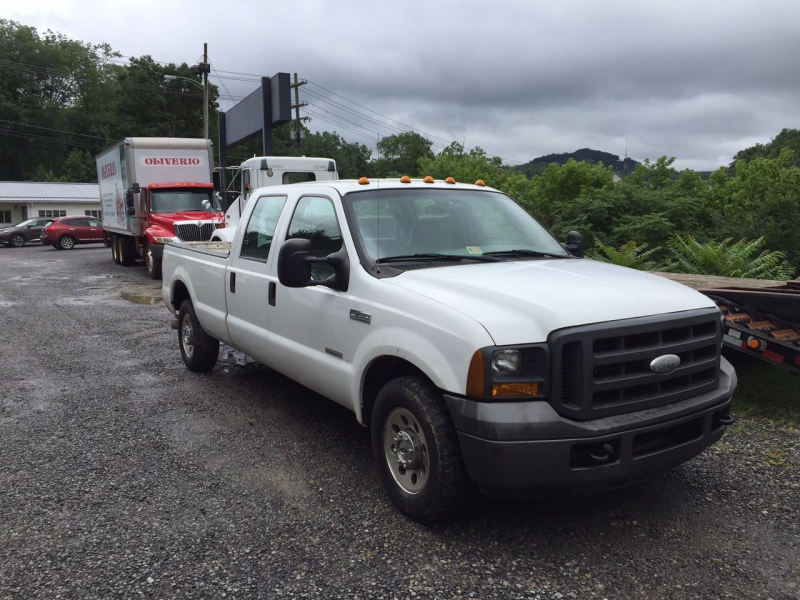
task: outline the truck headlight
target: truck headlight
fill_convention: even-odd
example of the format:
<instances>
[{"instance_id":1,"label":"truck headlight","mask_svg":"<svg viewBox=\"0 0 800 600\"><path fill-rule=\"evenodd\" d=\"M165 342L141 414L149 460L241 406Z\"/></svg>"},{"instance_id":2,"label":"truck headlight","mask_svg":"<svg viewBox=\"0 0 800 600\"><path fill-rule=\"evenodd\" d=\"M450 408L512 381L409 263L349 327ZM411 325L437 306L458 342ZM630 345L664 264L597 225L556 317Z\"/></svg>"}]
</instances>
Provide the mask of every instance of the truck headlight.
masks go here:
<instances>
[{"instance_id":1,"label":"truck headlight","mask_svg":"<svg viewBox=\"0 0 800 600\"><path fill-rule=\"evenodd\" d=\"M504 348L490 347L479 349L474 353L469 368L466 389L466 396L479 400L546 399L549 389L548 383L549 365L549 348L547 343L539 344L521 345L514 348Z\"/></svg>"},{"instance_id":2,"label":"truck headlight","mask_svg":"<svg viewBox=\"0 0 800 600\"><path fill-rule=\"evenodd\" d=\"M494 374L513 374L520 372L521 362L521 355L519 350L515 349L504 349L494 351L492 355L492 370Z\"/></svg>"},{"instance_id":3,"label":"truck headlight","mask_svg":"<svg viewBox=\"0 0 800 600\"><path fill-rule=\"evenodd\" d=\"M153 240L160 244L164 244L176 241L178 239L174 237L154 237Z\"/></svg>"}]
</instances>

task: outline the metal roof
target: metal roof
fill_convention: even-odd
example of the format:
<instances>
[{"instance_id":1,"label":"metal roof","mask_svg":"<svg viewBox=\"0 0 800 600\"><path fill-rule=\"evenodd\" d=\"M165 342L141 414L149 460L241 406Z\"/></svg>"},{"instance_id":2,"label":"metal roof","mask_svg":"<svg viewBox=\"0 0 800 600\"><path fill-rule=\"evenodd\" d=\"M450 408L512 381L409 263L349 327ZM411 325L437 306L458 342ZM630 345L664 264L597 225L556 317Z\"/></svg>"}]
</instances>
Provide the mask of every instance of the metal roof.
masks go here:
<instances>
[{"instance_id":1,"label":"metal roof","mask_svg":"<svg viewBox=\"0 0 800 600\"><path fill-rule=\"evenodd\" d=\"M100 202L99 185L95 183L30 182L0 182L0 202L25 202L29 203L44 202L70 202L74 203L83 202Z\"/></svg>"}]
</instances>

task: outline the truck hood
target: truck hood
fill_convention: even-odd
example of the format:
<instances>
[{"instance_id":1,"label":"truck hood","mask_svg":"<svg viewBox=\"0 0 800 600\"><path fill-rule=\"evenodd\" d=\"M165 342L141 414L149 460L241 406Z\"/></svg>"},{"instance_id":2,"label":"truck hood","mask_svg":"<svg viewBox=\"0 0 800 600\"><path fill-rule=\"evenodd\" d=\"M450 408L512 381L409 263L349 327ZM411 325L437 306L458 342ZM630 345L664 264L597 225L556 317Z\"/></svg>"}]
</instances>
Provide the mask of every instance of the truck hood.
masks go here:
<instances>
[{"instance_id":1,"label":"truck hood","mask_svg":"<svg viewBox=\"0 0 800 600\"><path fill-rule=\"evenodd\" d=\"M498 345L545 342L550 332L566 327L690 310L716 306L709 298L683 285L653 274L590 260L555 259L464 265L407 271L384 281L443 303L481 323Z\"/></svg>"},{"instance_id":2,"label":"truck hood","mask_svg":"<svg viewBox=\"0 0 800 600\"><path fill-rule=\"evenodd\" d=\"M188 211L184 212L164 213L150 213L147 218L151 224L173 231L173 223L183 221L211 221L209 220L219 221L224 218L224 214L202 211Z\"/></svg>"}]
</instances>

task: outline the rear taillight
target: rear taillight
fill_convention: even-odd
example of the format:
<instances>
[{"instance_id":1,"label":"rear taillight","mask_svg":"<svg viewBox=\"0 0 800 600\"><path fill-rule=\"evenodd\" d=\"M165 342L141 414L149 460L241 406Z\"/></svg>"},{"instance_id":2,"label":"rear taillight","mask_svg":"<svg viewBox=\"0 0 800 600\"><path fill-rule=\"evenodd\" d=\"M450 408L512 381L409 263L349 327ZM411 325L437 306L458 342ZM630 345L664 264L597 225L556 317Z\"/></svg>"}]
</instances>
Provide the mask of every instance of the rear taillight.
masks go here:
<instances>
[{"instance_id":1,"label":"rear taillight","mask_svg":"<svg viewBox=\"0 0 800 600\"><path fill-rule=\"evenodd\" d=\"M46 231L48 232L56 230L55 229L55 228L51 226L47 226L49 227L46 227Z\"/></svg>"}]
</instances>

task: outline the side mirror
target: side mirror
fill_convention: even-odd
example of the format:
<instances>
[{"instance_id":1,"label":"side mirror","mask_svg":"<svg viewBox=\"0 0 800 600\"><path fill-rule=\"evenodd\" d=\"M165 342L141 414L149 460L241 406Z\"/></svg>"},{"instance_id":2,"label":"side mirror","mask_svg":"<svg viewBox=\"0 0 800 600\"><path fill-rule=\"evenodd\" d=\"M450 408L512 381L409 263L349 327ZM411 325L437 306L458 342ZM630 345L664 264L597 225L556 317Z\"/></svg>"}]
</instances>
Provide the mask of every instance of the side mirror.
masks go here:
<instances>
[{"instance_id":1,"label":"side mirror","mask_svg":"<svg viewBox=\"0 0 800 600\"><path fill-rule=\"evenodd\" d=\"M127 214L130 216L135 216L135 209L133 206L129 206L127 209Z\"/></svg>"},{"instance_id":2,"label":"side mirror","mask_svg":"<svg viewBox=\"0 0 800 600\"><path fill-rule=\"evenodd\" d=\"M205 199L201 202L201 203L203 207L206 211L211 211L211 206L212 206L209 200Z\"/></svg>"},{"instance_id":3,"label":"side mirror","mask_svg":"<svg viewBox=\"0 0 800 600\"><path fill-rule=\"evenodd\" d=\"M282 246L278 258L278 277L281 284L287 287L296 288L323 285L339 291L347 291L349 284L349 263L344 246L337 252L325 257L315 257L311 256L312 245L310 240L299 238L285 240ZM333 267L335 272L334 276L325 281L314 281L311 277L311 267L312 263L326 263Z\"/></svg>"},{"instance_id":4,"label":"side mirror","mask_svg":"<svg viewBox=\"0 0 800 600\"><path fill-rule=\"evenodd\" d=\"M126 193L126 204L128 208L132 208L134 205L134 193L132 189L128 189Z\"/></svg>"},{"instance_id":5,"label":"side mirror","mask_svg":"<svg viewBox=\"0 0 800 600\"><path fill-rule=\"evenodd\" d=\"M132 190L134 194L139 194L141 189L139 184L137 183L133 183L132 186Z\"/></svg>"},{"instance_id":6,"label":"side mirror","mask_svg":"<svg viewBox=\"0 0 800 600\"><path fill-rule=\"evenodd\" d=\"M576 231L570 231L567 235L566 249L574 256L580 258L584 258L584 241L582 235Z\"/></svg>"}]
</instances>

